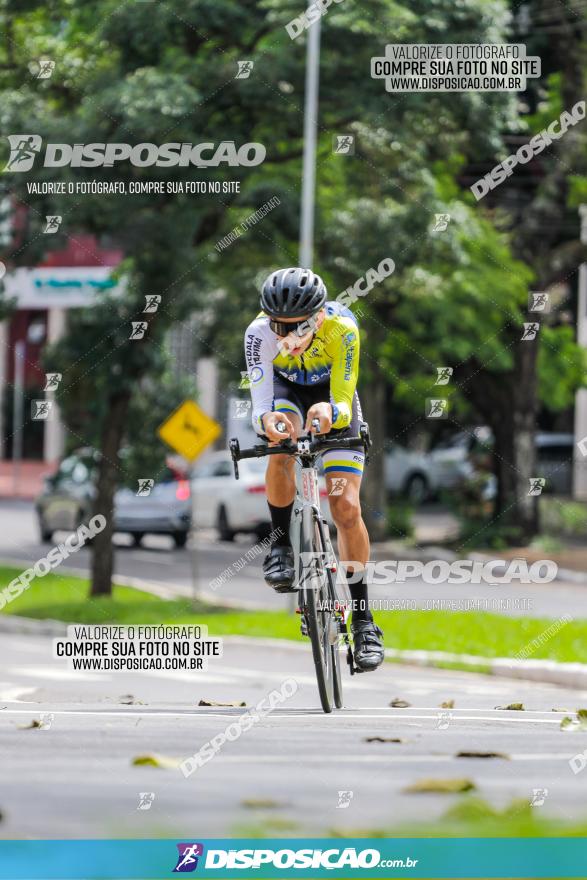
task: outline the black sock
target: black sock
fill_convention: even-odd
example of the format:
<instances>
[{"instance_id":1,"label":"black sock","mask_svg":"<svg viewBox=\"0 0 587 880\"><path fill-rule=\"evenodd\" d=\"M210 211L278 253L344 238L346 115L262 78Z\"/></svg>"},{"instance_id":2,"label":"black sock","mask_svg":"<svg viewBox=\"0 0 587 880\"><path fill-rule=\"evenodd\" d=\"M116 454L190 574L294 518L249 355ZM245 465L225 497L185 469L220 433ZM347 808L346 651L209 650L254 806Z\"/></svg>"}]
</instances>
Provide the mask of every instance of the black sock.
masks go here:
<instances>
[{"instance_id":1,"label":"black sock","mask_svg":"<svg viewBox=\"0 0 587 880\"><path fill-rule=\"evenodd\" d=\"M347 571L346 575L349 582L348 584L352 602L353 620L372 620L372 615L368 607L368 589L364 579L366 574L363 574L360 580L356 580L356 573Z\"/></svg>"},{"instance_id":2,"label":"black sock","mask_svg":"<svg viewBox=\"0 0 587 880\"><path fill-rule=\"evenodd\" d=\"M290 504L284 507L277 507L268 502L270 514L273 535L272 546L291 546L289 531L290 527L291 514L293 509L293 500Z\"/></svg>"}]
</instances>

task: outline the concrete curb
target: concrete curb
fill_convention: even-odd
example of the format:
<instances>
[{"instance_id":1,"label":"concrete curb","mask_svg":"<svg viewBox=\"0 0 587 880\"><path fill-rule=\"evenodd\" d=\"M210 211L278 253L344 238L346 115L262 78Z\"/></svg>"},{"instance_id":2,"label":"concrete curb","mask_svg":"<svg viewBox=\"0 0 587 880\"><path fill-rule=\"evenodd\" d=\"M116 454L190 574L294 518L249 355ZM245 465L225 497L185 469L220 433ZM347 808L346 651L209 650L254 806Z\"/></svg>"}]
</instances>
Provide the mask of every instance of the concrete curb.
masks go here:
<instances>
[{"instance_id":1,"label":"concrete curb","mask_svg":"<svg viewBox=\"0 0 587 880\"><path fill-rule=\"evenodd\" d=\"M446 663L457 663L467 666L485 666L489 675L555 684L575 689L587 689L587 665L578 663L562 663L546 660L519 660L507 658L489 658L473 655L457 654L435 651L418 651L386 649L386 655L407 664L426 667L436 667Z\"/></svg>"},{"instance_id":2,"label":"concrete curb","mask_svg":"<svg viewBox=\"0 0 587 880\"><path fill-rule=\"evenodd\" d=\"M587 689L587 665L578 663L560 663L544 660L517 660L506 658L488 658L481 656L432 651L395 650L386 648L386 657L398 660L405 664L423 667L440 667L446 663L457 663L467 666L484 666L488 674L501 677L556 684L574 689ZM39 620L11 615L0 614L0 632L12 634L61 636L66 633L67 624L54 620ZM270 647L289 648L293 650L309 651L308 646L304 643L293 642L287 639L257 638L235 635L222 637L224 641L243 644L256 644Z\"/></svg>"},{"instance_id":3,"label":"concrete curb","mask_svg":"<svg viewBox=\"0 0 587 880\"><path fill-rule=\"evenodd\" d=\"M0 614L0 632L11 634L40 635L60 636L66 634L67 624L61 621L49 619L38 619L22 617L14 615Z\"/></svg>"}]
</instances>

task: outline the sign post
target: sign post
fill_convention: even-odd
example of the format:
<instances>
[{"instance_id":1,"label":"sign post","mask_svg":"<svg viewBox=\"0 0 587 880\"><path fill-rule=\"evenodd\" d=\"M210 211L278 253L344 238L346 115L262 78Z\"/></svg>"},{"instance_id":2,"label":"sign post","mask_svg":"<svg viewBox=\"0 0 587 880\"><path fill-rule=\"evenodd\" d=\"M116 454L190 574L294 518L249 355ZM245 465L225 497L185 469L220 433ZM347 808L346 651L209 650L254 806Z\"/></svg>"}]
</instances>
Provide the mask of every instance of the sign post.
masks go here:
<instances>
[{"instance_id":1,"label":"sign post","mask_svg":"<svg viewBox=\"0 0 587 880\"><path fill-rule=\"evenodd\" d=\"M221 427L215 420L211 418L192 400L185 400L157 429L158 436L176 452L192 464L221 433ZM196 546L195 509L192 476L192 470L190 466L190 495L192 499L192 513L190 533L190 544L189 548L192 574L193 598L196 601L198 594L198 576Z\"/></svg>"}]
</instances>

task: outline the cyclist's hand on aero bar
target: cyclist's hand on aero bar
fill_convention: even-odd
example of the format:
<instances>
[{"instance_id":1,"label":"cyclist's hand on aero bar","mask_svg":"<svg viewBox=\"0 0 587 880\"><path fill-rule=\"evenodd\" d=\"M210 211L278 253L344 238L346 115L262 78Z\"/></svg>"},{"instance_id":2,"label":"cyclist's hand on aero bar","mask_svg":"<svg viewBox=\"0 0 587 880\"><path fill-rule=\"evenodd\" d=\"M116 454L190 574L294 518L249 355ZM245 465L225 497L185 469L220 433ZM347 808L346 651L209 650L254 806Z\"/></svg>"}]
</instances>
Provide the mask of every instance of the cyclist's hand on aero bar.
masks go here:
<instances>
[{"instance_id":1,"label":"cyclist's hand on aero bar","mask_svg":"<svg viewBox=\"0 0 587 880\"><path fill-rule=\"evenodd\" d=\"M263 416L262 420L265 434L270 442L269 445L274 446L288 438L293 438L295 431L294 426L289 418L282 412L268 412ZM281 431L277 430L277 424L282 423L285 427L285 431Z\"/></svg>"},{"instance_id":2,"label":"cyclist's hand on aero bar","mask_svg":"<svg viewBox=\"0 0 587 880\"><path fill-rule=\"evenodd\" d=\"M305 427L305 431L308 432L323 434L329 433L332 427L332 407L330 403L325 402L321 402L315 404L308 409ZM320 424L320 430L317 430L312 424L313 419L318 419Z\"/></svg>"}]
</instances>

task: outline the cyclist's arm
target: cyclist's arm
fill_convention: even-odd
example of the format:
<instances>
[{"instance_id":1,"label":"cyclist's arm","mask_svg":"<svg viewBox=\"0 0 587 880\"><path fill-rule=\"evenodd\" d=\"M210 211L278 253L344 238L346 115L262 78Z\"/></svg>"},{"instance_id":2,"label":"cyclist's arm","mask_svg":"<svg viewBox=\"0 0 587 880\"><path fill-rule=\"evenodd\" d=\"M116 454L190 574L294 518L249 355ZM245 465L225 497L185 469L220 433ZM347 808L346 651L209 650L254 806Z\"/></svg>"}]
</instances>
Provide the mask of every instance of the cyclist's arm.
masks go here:
<instances>
[{"instance_id":1,"label":"cyclist's arm","mask_svg":"<svg viewBox=\"0 0 587 880\"><path fill-rule=\"evenodd\" d=\"M264 320L257 318L247 328L244 339L245 357L250 383L250 390L252 401L252 422L254 430L258 433L264 433L261 418L264 414L273 410L274 392L273 367L273 360L277 353L277 347L274 334Z\"/></svg>"},{"instance_id":2,"label":"cyclist's arm","mask_svg":"<svg viewBox=\"0 0 587 880\"><path fill-rule=\"evenodd\" d=\"M351 318L341 317L337 319L337 326L332 341L327 348L332 360L330 387L330 400L333 410L333 429L339 429L348 427L352 417L352 404L358 378L360 347L360 339L357 325Z\"/></svg>"}]
</instances>

